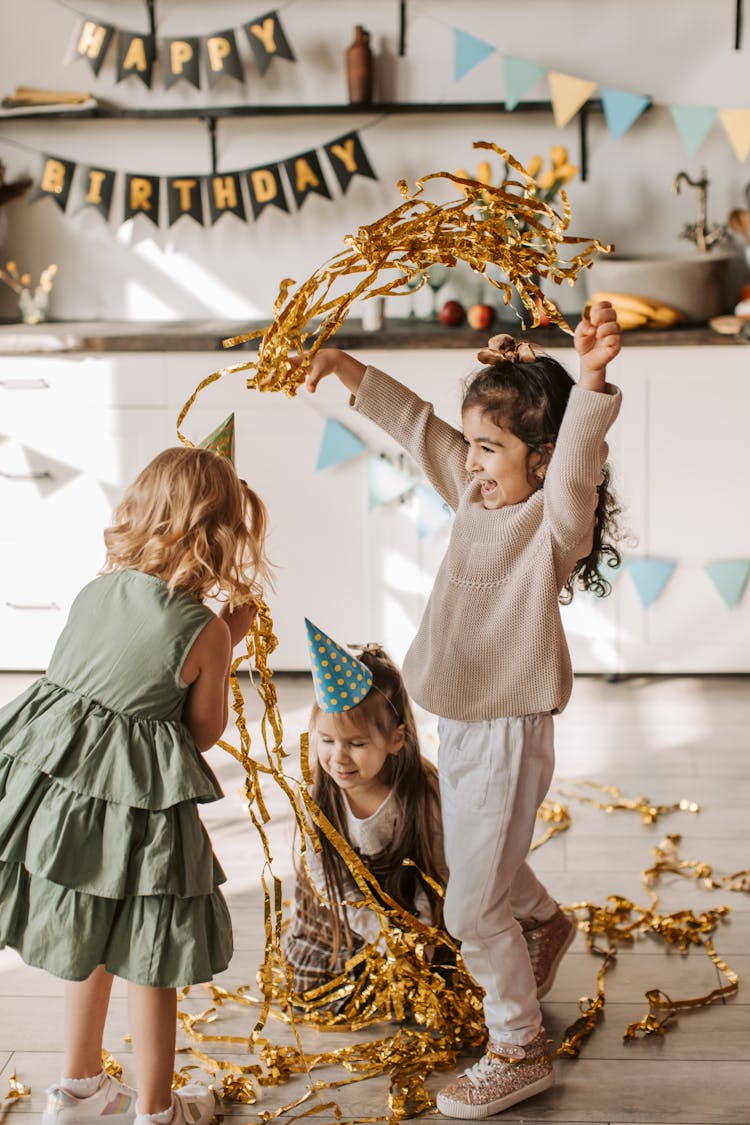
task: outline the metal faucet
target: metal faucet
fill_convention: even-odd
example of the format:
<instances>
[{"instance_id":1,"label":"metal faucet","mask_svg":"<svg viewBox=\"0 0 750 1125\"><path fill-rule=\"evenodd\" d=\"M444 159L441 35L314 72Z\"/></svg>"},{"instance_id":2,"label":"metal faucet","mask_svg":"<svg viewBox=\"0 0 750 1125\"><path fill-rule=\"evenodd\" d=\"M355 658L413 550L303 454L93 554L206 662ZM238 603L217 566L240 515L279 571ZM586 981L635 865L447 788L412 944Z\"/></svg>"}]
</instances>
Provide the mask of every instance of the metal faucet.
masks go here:
<instances>
[{"instance_id":1,"label":"metal faucet","mask_svg":"<svg viewBox=\"0 0 750 1125\"><path fill-rule=\"evenodd\" d=\"M697 219L695 224L686 224L680 236L696 243L698 249L705 254L717 243L727 236L727 226L715 225L709 228L707 224L707 194L709 182L705 168L702 168L700 179L695 180L684 170L678 172L675 176L672 186L673 194L680 194L682 181L696 189L698 194L697 211Z\"/></svg>"}]
</instances>

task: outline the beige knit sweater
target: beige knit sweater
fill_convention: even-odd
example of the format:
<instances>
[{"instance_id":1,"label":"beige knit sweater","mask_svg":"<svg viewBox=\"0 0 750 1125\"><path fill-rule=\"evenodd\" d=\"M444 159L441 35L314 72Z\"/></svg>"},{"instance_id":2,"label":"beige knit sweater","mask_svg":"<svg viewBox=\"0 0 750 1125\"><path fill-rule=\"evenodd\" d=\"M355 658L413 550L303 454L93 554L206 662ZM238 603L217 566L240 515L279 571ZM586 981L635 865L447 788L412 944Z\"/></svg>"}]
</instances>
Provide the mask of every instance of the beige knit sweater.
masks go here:
<instances>
[{"instance_id":1,"label":"beige knit sweater","mask_svg":"<svg viewBox=\"0 0 750 1125\"><path fill-rule=\"evenodd\" d=\"M471 721L563 710L572 689L572 670L557 597L576 562L591 550L596 496L608 450L604 437L619 412L620 390L608 384L605 393L573 387L543 488L521 503L489 511L482 506L479 485L470 480L465 467L466 447L461 433L434 415L433 406L379 370L368 367L353 406L393 437L421 465L432 485L456 513L446 555L442 562L416 636L405 657L403 675L410 695L423 708L444 718Z\"/></svg>"}]
</instances>

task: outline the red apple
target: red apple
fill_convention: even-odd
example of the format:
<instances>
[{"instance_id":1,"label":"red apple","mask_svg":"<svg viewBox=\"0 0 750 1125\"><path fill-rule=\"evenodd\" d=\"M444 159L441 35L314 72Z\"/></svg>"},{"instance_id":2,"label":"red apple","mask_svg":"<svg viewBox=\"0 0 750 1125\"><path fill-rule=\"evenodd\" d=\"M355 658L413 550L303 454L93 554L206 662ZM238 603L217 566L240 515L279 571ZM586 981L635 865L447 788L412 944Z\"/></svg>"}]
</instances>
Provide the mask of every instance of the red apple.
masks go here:
<instances>
[{"instance_id":1,"label":"red apple","mask_svg":"<svg viewBox=\"0 0 750 1125\"><path fill-rule=\"evenodd\" d=\"M442 307L439 314L439 318L442 323L447 326L458 326L463 322L465 314L463 307L458 301L448 299Z\"/></svg>"},{"instance_id":2,"label":"red apple","mask_svg":"<svg viewBox=\"0 0 750 1125\"><path fill-rule=\"evenodd\" d=\"M481 303L471 305L467 312L467 320L469 324L473 329L482 330L487 329L493 322L495 318L495 311L493 307L487 304Z\"/></svg>"}]
</instances>

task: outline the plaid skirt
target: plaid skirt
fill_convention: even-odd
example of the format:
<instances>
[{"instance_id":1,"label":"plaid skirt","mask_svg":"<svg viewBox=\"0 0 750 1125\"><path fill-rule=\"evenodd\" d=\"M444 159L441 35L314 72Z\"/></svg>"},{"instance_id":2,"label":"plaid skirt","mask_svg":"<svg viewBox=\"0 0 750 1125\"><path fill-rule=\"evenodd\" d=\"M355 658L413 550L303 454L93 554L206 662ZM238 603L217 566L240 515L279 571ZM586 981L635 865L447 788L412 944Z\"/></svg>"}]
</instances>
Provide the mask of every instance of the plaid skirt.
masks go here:
<instances>
[{"instance_id":1,"label":"plaid skirt","mask_svg":"<svg viewBox=\"0 0 750 1125\"><path fill-rule=\"evenodd\" d=\"M322 904L305 881L298 880L295 889L294 913L282 936L281 947L286 961L293 971L293 988L296 993L303 994L327 983L345 971L348 960L365 946L364 938L355 933L351 933L351 945L347 944L343 935L341 945L335 956L330 910Z\"/></svg>"}]
</instances>

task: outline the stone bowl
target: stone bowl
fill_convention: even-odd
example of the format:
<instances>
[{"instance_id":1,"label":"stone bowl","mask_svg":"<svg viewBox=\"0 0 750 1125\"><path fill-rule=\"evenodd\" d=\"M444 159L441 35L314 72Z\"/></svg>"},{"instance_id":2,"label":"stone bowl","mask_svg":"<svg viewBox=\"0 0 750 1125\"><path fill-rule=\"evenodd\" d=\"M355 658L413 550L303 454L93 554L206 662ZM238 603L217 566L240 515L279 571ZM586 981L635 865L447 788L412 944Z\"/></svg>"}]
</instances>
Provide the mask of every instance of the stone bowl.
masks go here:
<instances>
[{"instance_id":1,"label":"stone bowl","mask_svg":"<svg viewBox=\"0 0 750 1125\"><path fill-rule=\"evenodd\" d=\"M596 260L587 273L588 292L607 291L645 297L671 306L680 311L687 323L704 323L713 317L729 312L732 304L729 288L729 269L732 258L730 254L718 253L696 253L670 257L638 257L602 256Z\"/></svg>"}]
</instances>

